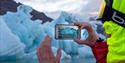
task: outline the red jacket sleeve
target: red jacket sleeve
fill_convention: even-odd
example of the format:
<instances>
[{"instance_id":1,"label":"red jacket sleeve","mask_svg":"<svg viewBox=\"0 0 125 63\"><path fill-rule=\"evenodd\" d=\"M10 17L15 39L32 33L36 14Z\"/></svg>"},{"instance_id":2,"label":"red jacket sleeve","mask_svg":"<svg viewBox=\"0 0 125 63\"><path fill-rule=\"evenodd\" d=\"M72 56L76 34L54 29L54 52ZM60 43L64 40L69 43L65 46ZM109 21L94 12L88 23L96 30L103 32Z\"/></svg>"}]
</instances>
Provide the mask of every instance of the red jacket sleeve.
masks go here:
<instances>
[{"instance_id":1,"label":"red jacket sleeve","mask_svg":"<svg viewBox=\"0 0 125 63\"><path fill-rule=\"evenodd\" d=\"M92 48L93 53L96 59L96 63L106 63L106 58L108 51L108 47L106 42L96 42L96 43Z\"/></svg>"}]
</instances>

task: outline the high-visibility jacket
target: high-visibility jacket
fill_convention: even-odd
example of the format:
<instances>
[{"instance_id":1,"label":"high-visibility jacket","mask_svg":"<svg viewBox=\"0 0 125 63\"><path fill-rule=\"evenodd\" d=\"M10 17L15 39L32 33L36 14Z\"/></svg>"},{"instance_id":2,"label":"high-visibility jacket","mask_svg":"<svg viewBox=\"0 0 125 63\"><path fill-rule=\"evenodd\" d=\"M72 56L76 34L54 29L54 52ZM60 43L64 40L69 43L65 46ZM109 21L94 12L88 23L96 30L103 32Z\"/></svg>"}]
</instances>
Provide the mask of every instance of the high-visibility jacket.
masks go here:
<instances>
[{"instance_id":1,"label":"high-visibility jacket","mask_svg":"<svg viewBox=\"0 0 125 63\"><path fill-rule=\"evenodd\" d=\"M109 34L111 34L111 37L107 39L108 49L107 59L107 63L116 63L120 62L118 63L123 62L124 63L125 61L125 28L117 24L112 21L105 21L103 25L104 28L106 33ZM125 0L113 0L112 8L113 8L125 14ZM105 1L103 0L103 2L99 16L103 15L104 10L106 5Z\"/></svg>"}]
</instances>

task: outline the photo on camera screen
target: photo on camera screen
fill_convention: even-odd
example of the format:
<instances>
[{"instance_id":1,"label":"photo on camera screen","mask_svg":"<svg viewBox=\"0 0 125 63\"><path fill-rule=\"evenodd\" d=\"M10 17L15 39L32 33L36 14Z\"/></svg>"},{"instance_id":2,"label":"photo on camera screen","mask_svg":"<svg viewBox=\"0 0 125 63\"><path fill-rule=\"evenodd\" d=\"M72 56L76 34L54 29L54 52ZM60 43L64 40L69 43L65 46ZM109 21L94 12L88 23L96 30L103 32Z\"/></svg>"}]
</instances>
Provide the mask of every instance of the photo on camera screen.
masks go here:
<instances>
[{"instance_id":1,"label":"photo on camera screen","mask_svg":"<svg viewBox=\"0 0 125 63\"><path fill-rule=\"evenodd\" d=\"M57 24L55 27L55 38L58 39L71 39L80 38L81 34L81 30L79 30L79 26L74 25L70 24Z\"/></svg>"}]
</instances>

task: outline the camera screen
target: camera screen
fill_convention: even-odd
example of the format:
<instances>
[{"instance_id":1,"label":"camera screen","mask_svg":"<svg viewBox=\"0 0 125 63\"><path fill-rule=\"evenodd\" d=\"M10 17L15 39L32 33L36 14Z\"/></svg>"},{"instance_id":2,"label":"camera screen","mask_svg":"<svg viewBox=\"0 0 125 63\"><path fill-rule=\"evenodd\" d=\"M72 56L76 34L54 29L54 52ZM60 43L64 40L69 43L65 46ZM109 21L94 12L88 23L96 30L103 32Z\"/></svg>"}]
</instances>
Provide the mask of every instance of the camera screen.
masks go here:
<instances>
[{"instance_id":1,"label":"camera screen","mask_svg":"<svg viewBox=\"0 0 125 63\"><path fill-rule=\"evenodd\" d=\"M81 30L79 30L79 27L75 25L67 24L57 24L55 27L55 38L58 39L71 39L80 38L81 34Z\"/></svg>"}]
</instances>

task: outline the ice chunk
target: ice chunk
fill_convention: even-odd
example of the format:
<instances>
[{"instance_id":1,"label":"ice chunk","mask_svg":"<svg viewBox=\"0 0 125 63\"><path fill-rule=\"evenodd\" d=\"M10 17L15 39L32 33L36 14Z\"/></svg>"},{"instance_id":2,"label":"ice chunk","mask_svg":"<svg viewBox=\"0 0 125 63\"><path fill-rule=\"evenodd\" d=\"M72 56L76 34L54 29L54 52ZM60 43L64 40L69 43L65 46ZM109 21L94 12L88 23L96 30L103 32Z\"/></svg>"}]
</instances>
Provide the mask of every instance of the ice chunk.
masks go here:
<instances>
[{"instance_id":1,"label":"ice chunk","mask_svg":"<svg viewBox=\"0 0 125 63\"><path fill-rule=\"evenodd\" d=\"M47 25L47 23L45 24L41 24L40 20L34 21L33 21L30 19L31 15L29 14L31 11L32 10L31 7L28 7L24 5L20 5L18 8L18 11L13 13L14 12L6 12L8 13L3 16L2 16L1 20L2 18L6 24L6 25L11 31L11 33L18 37L19 41L19 43L23 44L25 47L20 46L21 48L20 47L21 51L20 49L19 52L14 54L14 52L13 55L19 56L20 60L21 63L23 59L24 61L22 62L28 62L26 61L30 60L34 58L37 59L37 58L36 52L37 48L43 40L44 38L47 34L51 37L53 38L52 41L52 42L55 46L51 49L53 49L53 51L57 51L54 49L56 49L55 47L59 48L57 47L59 47L59 42L54 39L54 29L55 22L51 22L50 24L49 21ZM68 56L64 51L62 51L63 55L62 53L62 59L65 58L70 58L69 54ZM11 55L10 53L7 54L10 54L10 55L9 59L11 60L10 58L12 57L12 53ZM7 39L9 38L5 37L3 38ZM2 46L3 50L5 49ZM18 45L17 43L15 47ZM13 44L12 42L10 45ZM53 53L56 54L55 52ZM5 56L4 58L6 58ZM37 61L39 60L35 60ZM50 31L51 30L53 31ZM9 46L9 43L8 44Z\"/></svg>"},{"instance_id":2,"label":"ice chunk","mask_svg":"<svg viewBox=\"0 0 125 63\"><path fill-rule=\"evenodd\" d=\"M33 21L30 19L31 15L29 14L32 10L32 8L24 5L20 5L18 8L18 11L16 13L8 12L6 12L8 13L4 15L4 19L8 26L12 31L12 32L18 36L19 36L20 39L22 43L24 43L26 46L26 51L24 52L28 52L33 50L31 49L35 49L38 44L39 46L39 43L38 42L34 42L38 37L39 39L39 36L41 33L43 36L44 32L43 34L41 32L41 28L40 30L41 23L39 22ZM40 40L39 42L41 42Z\"/></svg>"},{"instance_id":3,"label":"ice chunk","mask_svg":"<svg viewBox=\"0 0 125 63\"><path fill-rule=\"evenodd\" d=\"M0 31L1 29L0 34L0 57L1 59L0 60L3 60L10 59L8 60L12 59L16 59L20 57L21 56L23 55L19 54L21 55L15 55L20 52L25 52L23 51L25 47L25 46L22 42L21 44L19 37L13 34L4 21L0 16Z\"/></svg>"},{"instance_id":4,"label":"ice chunk","mask_svg":"<svg viewBox=\"0 0 125 63\"><path fill-rule=\"evenodd\" d=\"M86 59L85 62L87 61L87 63L95 63L96 62L96 59L95 59L90 47L85 45L83 47L81 47L78 49L79 57L82 58L83 60ZM87 59L89 59L88 61ZM89 60L91 60L90 62ZM92 62L91 62L92 61Z\"/></svg>"}]
</instances>

